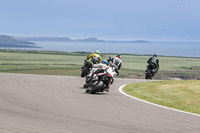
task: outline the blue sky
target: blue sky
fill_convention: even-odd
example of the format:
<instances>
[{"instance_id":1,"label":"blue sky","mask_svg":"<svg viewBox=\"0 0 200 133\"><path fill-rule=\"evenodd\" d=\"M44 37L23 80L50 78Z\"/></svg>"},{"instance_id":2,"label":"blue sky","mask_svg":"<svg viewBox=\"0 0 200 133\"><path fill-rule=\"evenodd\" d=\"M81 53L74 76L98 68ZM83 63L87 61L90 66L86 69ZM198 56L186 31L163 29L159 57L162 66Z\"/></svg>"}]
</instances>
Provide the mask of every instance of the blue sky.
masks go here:
<instances>
[{"instance_id":1,"label":"blue sky","mask_svg":"<svg viewBox=\"0 0 200 133\"><path fill-rule=\"evenodd\" d=\"M122 40L129 39L133 40L135 39L158 40L200 40L200 0L0 0L0 34L19 36L58 36L74 38L96 37L101 39Z\"/></svg>"}]
</instances>

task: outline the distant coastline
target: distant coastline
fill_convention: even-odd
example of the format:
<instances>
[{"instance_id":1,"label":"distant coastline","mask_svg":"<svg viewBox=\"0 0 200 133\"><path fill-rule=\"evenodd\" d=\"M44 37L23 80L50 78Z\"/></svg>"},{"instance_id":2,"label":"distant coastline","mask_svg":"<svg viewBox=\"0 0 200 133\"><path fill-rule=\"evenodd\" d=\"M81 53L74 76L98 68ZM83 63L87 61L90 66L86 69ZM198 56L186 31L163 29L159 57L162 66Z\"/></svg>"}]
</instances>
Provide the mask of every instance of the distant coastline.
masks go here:
<instances>
[{"instance_id":1,"label":"distant coastline","mask_svg":"<svg viewBox=\"0 0 200 133\"><path fill-rule=\"evenodd\" d=\"M4 35L0 35L0 47L6 47L11 48L9 47L16 48L41 48L34 45L36 45L35 43L24 40L18 39L11 36Z\"/></svg>"},{"instance_id":2,"label":"distant coastline","mask_svg":"<svg viewBox=\"0 0 200 133\"><path fill-rule=\"evenodd\" d=\"M5 47L12 48L10 47L17 48L42 48L35 45L37 44L34 42L41 41L49 41L54 42L52 41L59 42L97 42L114 43L150 43L149 41L143 40L124 41L114 41L116 40L110 41L98 39L94 37L92 37L81 39L73 39L66 37L17 37L5 35L0 35L0 47Z\"/></svg>"},{"instance_id":3,"label":"distant coastline","mask_svg":"<svg viewBox=\"0 0 200 133\"><path fill-rule=\"evenodd\" d=\"M150 41L142 40L125 41L117 41L113 40L113 41L102 40L95 37L91 37L82 39L73 39L66 37L18 37L16 38L21 39L27 41L50 41L65 42L102 42L117 43L150 43Z\"/></svg>"},{"instance_id":4,"label":"distant coastline","mask_svg":"<svg viewBox=\"0 0 200 133\"><path fill-rule=\"evenodd\" d=\"M25 44L10 45L6 44L0 46L0 49L16 49L23 50L21 49L28 50L51 51L65 51L63 52L87 51L92 52L98 49L99 50L103 53L118 53L123 54L121 53L131 54L135 54L146 55L146 54L150 55L154 54L166 56L171 56L192 57L200 57L200 51L199 53L200 45L200 41L158 41L152 40L151 43L121 43L113 42L115 43L107 42L89 42L61 41L29 41L27 42L32 42L36 44Z\"/></svg>"}]
</instances>

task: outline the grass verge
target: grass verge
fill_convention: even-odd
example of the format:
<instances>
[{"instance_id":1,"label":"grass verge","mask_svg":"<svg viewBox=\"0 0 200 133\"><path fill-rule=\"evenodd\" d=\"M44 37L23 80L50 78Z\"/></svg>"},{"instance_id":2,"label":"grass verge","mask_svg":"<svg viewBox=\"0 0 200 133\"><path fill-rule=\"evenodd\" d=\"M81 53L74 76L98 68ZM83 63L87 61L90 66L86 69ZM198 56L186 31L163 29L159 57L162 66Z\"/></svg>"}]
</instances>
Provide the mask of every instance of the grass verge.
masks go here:
<instances>
[{"instance_id":1,"label":"grass verge","mask_svg":"<svg viewBox=\"0 0 200 133\"><path fill-rule=\"evenodd\" d=\"M154 103L172 108L181 110L193 113L200 114L200 81L198 80L174 80L172 81L156 81L152 82L138 83L130 84L124 87L123 90L128 94L137 98L145 100Z\"/></svg>"},{"instance_id":2,"label":"grass verge","mask_svg":"<svg viewBox=\"0 0 200 133\"><path fill-rule=\"evenodd\" d=\"M0 50L0 72L13 73L27 73L32 74L61 75L76 76L80 76L81 71L81 67L87 55L91 54L87 52L69 52L47 51L42 51L20 50ZM160 69L157 74L152 78L157 79L168 80L179 79L195 79L200 80L200 58L173 57L159 56L160 64ZM141 55L125 54L121 54L121 58L123 62L123 66L120 71L120 78L131 78L144 79L147 62L145 62L149 59L150 55ZM107 59L116 55L117 54L101 53L102 59Z\"/></svg>"}]
</instances>

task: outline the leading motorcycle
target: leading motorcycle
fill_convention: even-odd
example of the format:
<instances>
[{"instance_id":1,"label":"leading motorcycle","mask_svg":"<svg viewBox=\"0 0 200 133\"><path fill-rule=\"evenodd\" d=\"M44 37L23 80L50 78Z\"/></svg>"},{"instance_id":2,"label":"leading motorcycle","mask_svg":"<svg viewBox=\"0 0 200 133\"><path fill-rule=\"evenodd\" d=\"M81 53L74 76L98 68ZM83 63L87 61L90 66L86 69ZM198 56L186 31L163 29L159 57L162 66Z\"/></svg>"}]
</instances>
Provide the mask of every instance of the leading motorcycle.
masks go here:
<instances>
[{"instance_id":1,"label":"leading motorcycle","mask_svg":"<svg viewBox=\"0 0 200 133\"><path fill-rule=\"evenodd\" d=\"M156 71L156 67L154 63L150 63L147 67L147 70L144 72L146 72L145 77L145 79L153 79L151 78L155 75Z\"/></svg>"}]
</instances>

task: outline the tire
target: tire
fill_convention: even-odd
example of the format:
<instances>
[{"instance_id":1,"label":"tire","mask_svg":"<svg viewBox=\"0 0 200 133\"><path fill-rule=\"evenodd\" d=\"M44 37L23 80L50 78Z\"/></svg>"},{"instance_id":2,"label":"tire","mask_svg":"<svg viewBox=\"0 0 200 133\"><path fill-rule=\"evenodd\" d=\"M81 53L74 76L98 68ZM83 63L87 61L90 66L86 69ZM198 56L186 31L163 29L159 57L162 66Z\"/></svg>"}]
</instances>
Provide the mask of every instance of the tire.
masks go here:
<instances>
[{"instance_id":1,"label":"tire","mask_svg":"<svg viewBox=\"0 0 200 133\"><path fill-rule=\"evenodd\" d=\"M81 73L81 77L85 77L83 76L87 75L88 68L86 67L84 67Z\"/></svg>"},{"instance_id":2,"label":"tire","mask_svg":"<svg viewBox=\"0 0 200 133\"><path fill-rule=\"evenodd\" d=\"M84 86L84 88L88 88L88 85L92 79L86 76L86 84L84 84L83 88Z\"/></svg>"},{"instance_id":3,"label":"tire","mask_svg":"<svg viewBox=\"0 0 200 133\"><path fill-rule=\"evenodd\" d=\"M106 89L104 89L106 85L104 82L101 87L100 92L102 92Z\"/></svg>"},{"instance_id":4,"label":"tire","mask_svg":"<svg viewBox=\"0 0 200 133\"><path fill-rule=\"evenodd\" d=\"M88 87L85 83L83 86L83 88L87 88Z\"/></svg>"},{"instance_id":5,"label":"tire","mask_svg":"<svg viewBox=\"0 0 200 133\"><path fill-rule=\"evenodd\" d=\"M151 70L149 69L148 68L145 76L145 79L151 79L151 74L150 76Z\"/></svg>"},{"instance_id":6,"label":"tire","mask_svg":"<svg viewBox=\"0 0 200 133\"><path fill-rule=\"evenodd\" d=\"M91 88L89 92L90 94L94 94L100 90L98 89L100 88L96 87L100 82L101 81L97 81L89 88Z\"/></svg>"}]
</instances>

